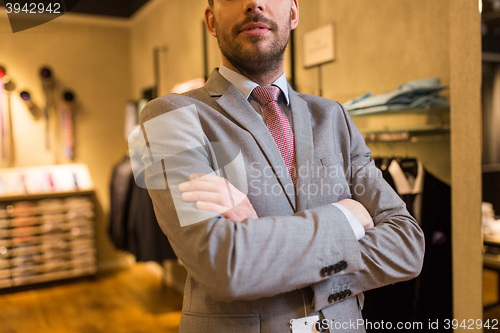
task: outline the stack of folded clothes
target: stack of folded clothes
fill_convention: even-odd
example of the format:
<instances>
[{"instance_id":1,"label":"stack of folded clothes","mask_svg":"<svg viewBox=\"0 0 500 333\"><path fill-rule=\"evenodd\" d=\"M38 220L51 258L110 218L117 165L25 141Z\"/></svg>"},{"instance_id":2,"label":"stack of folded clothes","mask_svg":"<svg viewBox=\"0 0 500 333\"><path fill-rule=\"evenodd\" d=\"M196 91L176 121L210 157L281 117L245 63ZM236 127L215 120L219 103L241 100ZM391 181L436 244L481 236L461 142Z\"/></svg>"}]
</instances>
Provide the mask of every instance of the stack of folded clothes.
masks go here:
<instances>
[{"instance_id":1,"label":"stack of folded clothes","mask_svg":"<svg viewBox=\"0 0 500 333\"><path fill-rule=\"evenodd\" d=\"M490 236L500 237L500 219L496 216L491 203L483 202L482 205L482 216L483 234Z\"/></svg>"},{"instance_id":2,"label":"stack of folded clothes","mask_svg":"<svg viewBox=\"0 0 500 333\"><path fill-rule=\"evenodd\" d=\"M344 107L351 113L360 114L371 113L383 111L392 111L410 109L423 109L433 107L449 107L449 104L444 96L440 96L439 92L449 87L440 85L440 78L429 78L427 79L412 81L401 85L395 90L387 93L375 95L370 92L344 103Z\"/></svg>"}]
</instances>

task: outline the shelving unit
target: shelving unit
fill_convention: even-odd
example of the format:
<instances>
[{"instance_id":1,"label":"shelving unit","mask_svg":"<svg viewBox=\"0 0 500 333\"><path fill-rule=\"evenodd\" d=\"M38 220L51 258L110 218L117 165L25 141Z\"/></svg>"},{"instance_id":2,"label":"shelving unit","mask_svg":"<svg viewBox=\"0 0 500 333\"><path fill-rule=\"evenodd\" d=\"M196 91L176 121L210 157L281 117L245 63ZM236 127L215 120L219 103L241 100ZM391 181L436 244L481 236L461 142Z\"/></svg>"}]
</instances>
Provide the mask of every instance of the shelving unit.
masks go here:
<instances>
[{"instance_id":1,"label":"shelving unit","mask_svg":"<svg viewBox=\"0 0 500 333\"><path fill-rule=\"evenodd\" d=\"M449 108L429 108L425 109L386 110L372 112L374 111L367 112L363 110L348 112L364 136L367 142L390 141L388 142L401 141L410 141L423 136L437 136L449 138L450 128L450 123Z\"/></svg>"},{"instance_id":2,"label":"shelving unit","mask_svg":"<svg viewBox=\"0 0 500 333\"><path fill-rule=\"evenodd\" d=\"M84 182L83 179L90 180L87 168L72 165L68 167L8 169L0 169L0 178L7 183L14 178L23 179L38 179L46 180L49 173L59 186L46 193L27 192L23 194L14 192L0 194L0 289L96 274L95 212L96 198L90 182ZM79 173L75 179L73 188L59 178L62 171L71 170L76 175L76 168ZM16 180L16 185L9 189L34 188L32 184L19 185ZM46 188L45 184L39 188Z\"/></svg>"},{"instance_id":3,"label":"shelving unit","mask_svg":"<svg viewBox=\"0 0 500 333\"><path fill-rule=\"evenodd\" d=\"M364 109L359 110L349 111L349 115L353 118L357 117L374 116L381 115L408 114L448 114L450 110L448 107L436 107L432 108L428 108L408 109L390 110L370 111L362 110Z\"/></svg>"},{"instance_id":4,"label":"shelving unit","mask_svg":"<svg viewBox=\"0 0 500 333\"><path fill-rule=\"evenodd\" d=\"M24 197L22 202L15 198L0 198L0 288L4 288L94 274L96 270L95 249L94 214L93 192L77 192L70 194L62 194L58 193L48 194L43 197Z\"/></svg>"}]
</instances>

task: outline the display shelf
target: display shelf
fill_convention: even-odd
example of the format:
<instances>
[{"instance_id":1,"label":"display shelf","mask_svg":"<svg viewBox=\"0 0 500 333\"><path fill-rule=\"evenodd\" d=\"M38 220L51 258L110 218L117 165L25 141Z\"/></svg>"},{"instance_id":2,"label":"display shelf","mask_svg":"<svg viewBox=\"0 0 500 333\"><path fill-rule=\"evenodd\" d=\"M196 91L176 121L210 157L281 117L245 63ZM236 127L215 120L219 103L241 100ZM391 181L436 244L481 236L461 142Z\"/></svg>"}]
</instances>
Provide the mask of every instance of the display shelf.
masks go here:
<instances>
[{"instance_id":1,"label":"display shelf","mask_svg":"<svg viewBox=\"0 0 500 333\"><path fill-rule=\"evenodd\" d=\"M80 189L76 186L72 187L59 179L58 187L54 186L50 192L38 193L13 193L6 190L20 188L15 186L7 187L0 197L0 289L8 288L96 274L95 210L96 198L94 191L88 186ZM45 179L43 175L50 174L57 180L58 172L70 168L57 166L53 169L49 167L0 170L1 178L8 182L14 177L25 179L20 174L31 175L31 179ZM81 165L78 170L71 164L71 171L77 170L79 179L90 180L90 176ZM27 182L25 188L35 189L34 185ZM38 186L44 190L47 186ZM83 185L83 180L78 182ZM91 180L86 183L91 185ZM55 189L64 189L59 191Z\"/></svg>"},{"instance_id":2,"label":"display shelf","mask_svg":"<svg viewBox=\"0 0 500 333\"><path fill-rule=\"evenodd\" d=\"M27 194L5 195L0 195L0 201L23 201L27 199L29 200L33 200L52 199L69 197L74 196L86 196L93 195L95 192L92 190L87 190L83 191L72 191L56 192L52 192L32 194Z\"/></svg>"},{"instance_id":3,"label":"display shelf","mask_svg":"<svg viewBox=\"0 0 500 333\"><path fill-rule=\"evenodd\" d=\"M364 137L366 142L376 142L383 141L388 142L409 141L416 137L438 135L449 134L450 130L450 125L428 125L430 126L425 126L410 128L397 128L389 130L384 131L364 132L362 133Z\"/></svg>"},{"instance_id":4,"label":"display shelf","mask_svg":"<svg viewBox=\"0 0 500 333\"><path fill-rule=\"evenodd\" d=\"M450 109L449 107L434 107L432 108L419 108L392 110L368 110L359 109L361 110L348 111L348 113L352 118L357 117L374 116L381 115L412 114L444 114L449 113Z\"/></svg>"},{"instance_id":5,"label":"display shelf","mask_svg":"<svg viewBox=\"0 0 500 333\"><path fill-rule=\"evenodd\" d=\"M449 108L442 107L440 108L410 109L389 111L385 110L376 112L364 112L364 109L357 112L350 112L351 117L367 142L394 142L415 141L420 137L436 137L444 138L449 137L450 129L450 117Z\"/></svg>"}]
</instances>

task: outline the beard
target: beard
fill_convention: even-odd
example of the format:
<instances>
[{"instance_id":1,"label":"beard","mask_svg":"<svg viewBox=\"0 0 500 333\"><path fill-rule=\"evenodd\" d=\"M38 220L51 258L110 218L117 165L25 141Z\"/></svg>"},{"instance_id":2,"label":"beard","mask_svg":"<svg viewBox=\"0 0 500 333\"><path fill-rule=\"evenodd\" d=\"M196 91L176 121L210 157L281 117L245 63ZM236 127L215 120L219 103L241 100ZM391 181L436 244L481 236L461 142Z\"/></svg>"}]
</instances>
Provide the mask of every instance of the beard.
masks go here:
<instances>
[{"instance_id":1,"label":"beard","mask_svg":"<svg viewBox=\"0 0 500 333\"><path fill-rule=\"evenodd\" d=\"M227 33L222 33L216 19L214 19L218 43L221 52L228 61L241 72L247 76L262 75L279 70L284 60L285 51L290 37L290 21L289 19L287 29L279 30L278 25L273 21L266 18L261 14L254 14L248 16L245 20L234 27ZM245 49L244 45L237 41L236 39L242 27L253 22L260 22L268 25L272 31L277 33L276 37L267 49L264 49L260 42L266 38L263 36L246 37L252 42L250 49Z\"/></svg>"}]
</instances>

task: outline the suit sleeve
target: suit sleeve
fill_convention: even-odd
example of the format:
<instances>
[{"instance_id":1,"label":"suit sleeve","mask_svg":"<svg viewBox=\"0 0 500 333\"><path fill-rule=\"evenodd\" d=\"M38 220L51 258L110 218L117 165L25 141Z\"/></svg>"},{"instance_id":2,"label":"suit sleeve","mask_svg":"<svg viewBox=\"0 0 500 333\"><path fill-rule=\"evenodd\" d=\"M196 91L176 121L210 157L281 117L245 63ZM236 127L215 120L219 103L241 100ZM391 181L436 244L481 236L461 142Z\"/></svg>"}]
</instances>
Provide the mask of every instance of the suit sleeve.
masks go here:
<instances>
[{"instance_id":1,"label":"suit sleeve","mask_svg":"<svg viewBox=\"0 0 500 333\"><path fill-rule=\"evenodd\" d=\"M205 288L214 299L224 301L249 300L272 296L298 289L326 280L334 273L325 274L325 265L342 263L336 273L353 274L362 268L360 247L344 214L336 207L328 205L306 210L291 216L272 216L235 223L221 216L207 216L192 203L185 203L179 200L178 184L187 180L187 176L194 172L212 173L217 171L211 153L212 146L203 134L192 130L194 123L183 123L167 116L178 110L196 110L196 101L180 96L170 96L154 100L147 105L141 115L141 127L144 133L143 152L146 180L157 218L162 230L168 237L174 251L194 280ZM186 219L197 222L182 226L180 220Z\"/></svg>"},{"instance_id":2,"label":"suit sleeve","mask_svg":"<svg viewBox=\"0 0 500 333\"><path fill-rule=\"evenodd\" d=\"M344 299L333 298L329 296L336 291L347 288L352 296L368 290L377 288L390 284L415 278L420 272L422 267L424 251L424 238L423 233L416 221L408 212L405 204L397 194L383 178L380 170L374 165L374 161L370 158L371 152L366 145L363 137L346 112L342 107L344 120L349 130L350 136L350 145L349 150L351 165L351 180L352 198L362 204L368 211L373 218L375 227L371 230L367 230L365 236L359 241L362 261L361 269L341 275L334 276L328 280L317 283L312 286L315 293L315 311L320 310Z\"/></svg>"}]
</instances>

